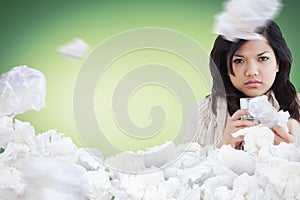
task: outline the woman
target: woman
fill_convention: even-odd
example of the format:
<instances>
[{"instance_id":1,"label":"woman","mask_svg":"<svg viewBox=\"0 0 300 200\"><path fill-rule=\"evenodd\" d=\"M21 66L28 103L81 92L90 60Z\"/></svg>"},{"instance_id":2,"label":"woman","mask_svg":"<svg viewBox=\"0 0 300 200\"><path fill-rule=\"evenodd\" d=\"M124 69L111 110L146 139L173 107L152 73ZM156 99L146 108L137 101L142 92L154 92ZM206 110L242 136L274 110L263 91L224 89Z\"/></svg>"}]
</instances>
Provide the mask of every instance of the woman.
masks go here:
<instances>
[{"instance_id":1,"label":"woman","mask_svg":"<svg viewBox=\"0 0 300 200\"><path fill-rule=\"evenodd\" d=\"M292 59L290 51L277 24L273 21L269 21L264 27L260 27L259 33L263 36L264 40L248 40L240 39L236 41L229 41L220 35L216 39L210 55L211 57L210 68L213 81L212 94L201 100L192 112L186 132L186 141L196 141L202 145L212 144L215 146L220 147L225 144L229 144L236 149L241 149L243 142L243 136L233 138L231 134L243 128L257 125L254 121L242 120L240 116L251 114L246 110L240 110L239 105L240 98L247 97L254 97L262 95L267 95L269 100L277 110L289 111L291 117L288 124L289 130L285 132L284 128L278 125L271 128L275 135L274 144L278 144L281 142L294 143L299 144L300 124L300 107L299 98L293 85L289 79Z\"/></svg>"}]
</instances>

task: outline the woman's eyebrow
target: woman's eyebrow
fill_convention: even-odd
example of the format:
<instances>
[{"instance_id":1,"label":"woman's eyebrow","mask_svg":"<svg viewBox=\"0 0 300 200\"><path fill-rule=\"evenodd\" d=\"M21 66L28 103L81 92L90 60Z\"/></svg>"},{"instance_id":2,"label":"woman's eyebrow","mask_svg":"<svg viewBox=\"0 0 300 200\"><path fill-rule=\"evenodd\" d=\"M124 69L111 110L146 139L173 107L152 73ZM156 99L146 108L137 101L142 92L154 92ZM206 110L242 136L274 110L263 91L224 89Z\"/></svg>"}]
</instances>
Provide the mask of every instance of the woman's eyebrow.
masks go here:
<instances>
[{"instance_id":1,"label":"woman's eyebrow","mask_svg":"<svg viewBox=\"0 0 300 200\"><path fill-rule=\"evenodd\" d=\"M269 51L265 51L256 55L260 56L266 53L271 53Z\"/></svg>"},{"instance_id":2,"label":"woman's eyebrow","mask_svg":"<svg viewBox=\"0 0 300 200\"><path fill-rule=\"evenodd\" d=\"M243 55L235 54L232 56L237 57L245 57Z\"/></svg>"},{"instance_id":3,"label":"woman's eyebrow","mask_svg":"<svg viewBox=\"0 0 300 200\"><path fill-rule=\"evenodd\" d=\"M260 56L266 53L271 53L269 51L265 51L256 55ZM235 57L245 57L243 55L237 54L232 55Z\"/></svg>"}]
</instances>

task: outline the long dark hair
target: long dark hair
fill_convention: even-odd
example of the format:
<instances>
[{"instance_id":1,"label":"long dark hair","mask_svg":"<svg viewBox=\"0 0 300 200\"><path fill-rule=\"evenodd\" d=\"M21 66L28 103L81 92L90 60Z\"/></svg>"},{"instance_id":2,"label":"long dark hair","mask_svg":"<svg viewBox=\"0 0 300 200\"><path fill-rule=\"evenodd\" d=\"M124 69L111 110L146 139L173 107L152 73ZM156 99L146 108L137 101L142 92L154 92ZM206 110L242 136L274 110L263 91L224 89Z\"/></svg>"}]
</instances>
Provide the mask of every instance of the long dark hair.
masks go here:
<instances>
[{"instance_id":1,"label":"long dark hair","mask_svg":"<svg viewBox=\"0 0 300 200\"><path fill-rule=\"evenodd\" d=\"M258 33L264 35L275 54L279 68L279 72L277 72L275 80L270 89L274 92L275 97L280 105L280 110L289 111L291 117L300 122L300 115L299 113L300 105L294 85L290 81L289 77L292 63L292 56L280 29L274 21L270 21L265 27L261 27ZM212 109L214 114L216 114L217 102L217 98L226 98L227 102L227 108L231 116L236 110L239 110L239 99L246 96L234 87L228 75L230 72L233 76L234 74L231 61L235 52L247 41L242 39L235 42L226 41L222 36L218 36L215 41L213 48L210 55L210 70L213 78L212 97Z\"/></svg>"}]
</instances>

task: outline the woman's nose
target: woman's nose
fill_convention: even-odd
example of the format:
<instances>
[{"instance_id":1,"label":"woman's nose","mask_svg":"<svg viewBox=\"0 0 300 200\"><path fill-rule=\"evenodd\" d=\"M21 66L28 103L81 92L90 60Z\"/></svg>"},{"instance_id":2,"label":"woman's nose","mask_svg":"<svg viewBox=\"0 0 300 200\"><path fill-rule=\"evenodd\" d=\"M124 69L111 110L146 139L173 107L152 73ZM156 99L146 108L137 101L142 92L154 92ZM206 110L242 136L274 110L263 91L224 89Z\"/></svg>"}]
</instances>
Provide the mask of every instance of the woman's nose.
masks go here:
<instances>
[{"instance_id":1,"label":"woman's nose","mask_svg":"<svg viewBox=\"0 0 300 200\"><path fill-rule=\"evenodd\" d=\"M254 62L249 62L246 67L245 74L247 76L257 76L258 74L258 64Z\"/></svg>"}]
</instances>

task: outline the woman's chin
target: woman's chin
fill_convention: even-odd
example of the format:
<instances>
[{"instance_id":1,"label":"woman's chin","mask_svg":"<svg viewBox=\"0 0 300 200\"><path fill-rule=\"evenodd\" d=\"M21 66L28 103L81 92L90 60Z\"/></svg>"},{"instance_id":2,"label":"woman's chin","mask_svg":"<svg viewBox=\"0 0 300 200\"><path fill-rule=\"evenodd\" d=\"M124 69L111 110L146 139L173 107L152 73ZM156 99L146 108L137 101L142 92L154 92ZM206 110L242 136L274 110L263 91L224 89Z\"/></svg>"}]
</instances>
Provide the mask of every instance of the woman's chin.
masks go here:
<instances>
[{"instance_id":1,"label":"woman's chin","mask_svg":"<svg viewBox=\"0 0 300 200\"><path fill-rule=\"evenodd\" d=\"M253 90L249 91L250 90L246 91L243 92L242 90L242 92L248 97L255 97L263 95L267 92L259 90Z\"/></svg>"}]
</instances>

